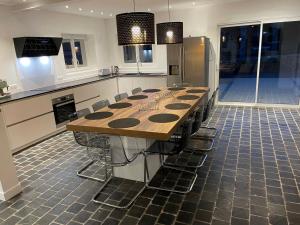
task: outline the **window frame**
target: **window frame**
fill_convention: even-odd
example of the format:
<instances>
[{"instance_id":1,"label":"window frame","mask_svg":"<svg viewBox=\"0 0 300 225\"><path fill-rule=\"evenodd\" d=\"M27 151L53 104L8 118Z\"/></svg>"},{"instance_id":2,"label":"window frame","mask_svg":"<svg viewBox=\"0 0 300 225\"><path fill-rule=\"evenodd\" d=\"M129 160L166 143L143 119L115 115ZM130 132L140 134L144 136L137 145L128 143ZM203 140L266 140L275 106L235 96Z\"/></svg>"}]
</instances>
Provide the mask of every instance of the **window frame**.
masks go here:
<instances>
[{"instance_id":1,"label":"window frame","mask_svg":"<svg viewBox=\"0 0 300 225\"><path fill-rule=\"evenodd\" d=\"M147 45L151 45L152 49L152 61L150 62L143 62L141 61L140 52L140 46L142 45L131 45L129 46L134 46L135 50L136 60L135 62L125 62L125 46L122 46L122 63L125 65L134 65L138 63L140 63L144 64L149 65L153 64L155 59L154 55L155 51L155 47L154 46L156 45L150 44L145 44Z\"/></svg>"},{"instance_id":2,"label":"window frame","mask_svg":"<svg viewBox=\"0 0 300 225\"><path fill-rule=\"evenodd\" d=\"M73 72L80 71L84 70L89 69L88 59L87 46L86 48L87 43L87 39L86 35L67 34L63 34L62 37L63 37L63 41L61 42L70 42L72 55L72 66L68 66L65 62L65 58L64 59L65 69L69 72ZM83 64L82 65L77 63L78 60L77 59L75 47L75 42L76 42L79 41L81 46L80 46ZM63 57L66 57L64 55L64 51L63 53ZM82 45L83 42L83 47Z\"/></svg>"}]
</instances>

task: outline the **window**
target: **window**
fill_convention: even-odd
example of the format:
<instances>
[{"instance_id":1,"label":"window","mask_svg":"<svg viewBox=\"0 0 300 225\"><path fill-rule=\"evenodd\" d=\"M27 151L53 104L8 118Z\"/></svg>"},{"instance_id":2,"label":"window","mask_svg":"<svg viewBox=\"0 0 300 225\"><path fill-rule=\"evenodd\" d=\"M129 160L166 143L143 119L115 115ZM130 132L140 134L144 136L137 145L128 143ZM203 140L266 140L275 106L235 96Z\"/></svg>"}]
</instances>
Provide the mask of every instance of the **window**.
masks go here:
<instances>
[{"instance_id":1,"label":"window","mask_svg":"<svg viewBox=\"0 0 300 225\"><path fill-rule=\"evenodd\" d=\"M152 45L138 45L137 47L135 46L123 46L123 50L124 60L125 63L136 63L138 58L138 60L139 62L144 63L152 63L153 61L153 52Z\"/></svg>"},{"instance_id":2,"label":"window","mask_svg":"<svg viewBox=\"0 0 300 225\"><path fill-rule=\"evenodd\" d=\"M63 44L62 42L64 56L65 64L67 69L76 69L82 67L86 67L87 65L86 53L85 46L85 39L81 37L82 38L76 38L75 34L74 37L68 38L63 39Z\"/></svg>"}]
</instances>

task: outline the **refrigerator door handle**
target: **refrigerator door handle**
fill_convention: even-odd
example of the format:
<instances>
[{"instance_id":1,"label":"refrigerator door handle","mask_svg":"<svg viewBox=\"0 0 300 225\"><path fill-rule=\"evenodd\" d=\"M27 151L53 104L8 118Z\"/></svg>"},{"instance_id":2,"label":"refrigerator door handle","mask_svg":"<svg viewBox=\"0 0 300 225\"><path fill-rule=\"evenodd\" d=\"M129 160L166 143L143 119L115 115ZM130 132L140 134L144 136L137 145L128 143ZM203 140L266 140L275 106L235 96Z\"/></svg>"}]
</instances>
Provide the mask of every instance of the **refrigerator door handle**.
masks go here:
<instances>
[{"instance_id":1,"label":"refrigerator door handle","mask_svg":"<svg viewBox=\"0 0 300 225\"><path fill-rule=\"evenodd\" d=\"M183 46L182 49L182 54L181 52L182 56L181 58L182 62L181 61L182 68L182 80L184 83L185 79L185 50Z\"/></svg>"}]
</instances>

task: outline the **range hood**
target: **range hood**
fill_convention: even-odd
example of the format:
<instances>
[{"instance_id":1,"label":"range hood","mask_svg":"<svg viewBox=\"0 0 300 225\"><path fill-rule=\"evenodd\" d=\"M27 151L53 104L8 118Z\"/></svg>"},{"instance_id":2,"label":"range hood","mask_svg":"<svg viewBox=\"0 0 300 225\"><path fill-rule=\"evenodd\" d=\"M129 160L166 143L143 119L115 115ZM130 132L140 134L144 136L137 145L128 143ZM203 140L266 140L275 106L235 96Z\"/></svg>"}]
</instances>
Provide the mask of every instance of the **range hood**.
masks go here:
<instances>
[{"instance_id":1,"label":"range hood","mask_svg":"<svg viewBox=\"0 0 300 225\"><path fill-rule=\"evenodd\" d=\"M26 57L34 57L47 56L51 56L58 55L62 41L62 38L58 37L20 37L18 38L13 38L14 42L16 54L17 58Z\"/></svg>"}]
</instances>

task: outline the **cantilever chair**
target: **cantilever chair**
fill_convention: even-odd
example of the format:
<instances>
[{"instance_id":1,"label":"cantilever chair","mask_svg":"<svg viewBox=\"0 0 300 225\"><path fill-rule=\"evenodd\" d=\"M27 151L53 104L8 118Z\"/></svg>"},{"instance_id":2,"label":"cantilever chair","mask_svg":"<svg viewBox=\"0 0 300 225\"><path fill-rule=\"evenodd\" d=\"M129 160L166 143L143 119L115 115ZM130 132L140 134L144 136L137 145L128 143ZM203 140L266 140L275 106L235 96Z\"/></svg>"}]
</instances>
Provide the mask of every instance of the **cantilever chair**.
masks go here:
<instances>
[{"instance_id":1,"label":"cantilever chair","mask_svg":"<svg viewBox=\"0 0 300 225\"><path fill-rule=\"evenodd\" d=\"M110 154L112 155L111 160L105 160L107 166L112 167L110 168L116 167L120 167L125 166L133 162L139 155L143 154L142 150L139 149L137 142L135 142L136 146L135 148L129 145L130 144L125 145L123 140L127 137L115 136L109 136L110 150ZM107 180L101 187L97 194L95 194L93 198L93 202L120 209L125 209L129 207L137 198L144 190L146 186L146 181L144 180L144 184L141 188L137 193L138 194L133 195L129 192L131 200L125 201L124 205L114 203L114 200L110 200L107 192L105 189L109 184L113 177L113 174L111 173L110 177L106 176ZM110 192L117 191L119 196L120 193L116 188ZM144 174L144 179L146 177L145 173L149 173L145 169ZM121 199L125 195L117 197ZM124 200L124 198L120 203Z\"/></svg>"},{"instance_id":2,"label":"cantilever chair","mask_svg":"<svg viewBox=\"0 0 300 225\"><path fill-rule=\"evenodd\" d=\"M92 107L94 111L95 112L109 105L110 103L108 99L104 100L102 100L97 102L92 105Z\"/></svg>"},{"instance_id":3,"label":"cantilever chair","mask_svg":"<svg viewBox=\"0 0 300 225\"><path fill-rule=\"evenodd\" d=\"M146 171L148 171L147 158L148 155L159 154L162 168L173 170L186 173L191 176L191 181L189 186L185 190L166 187L161 187L152 185L149 181L149 174L145 173L147 176L147 188L166 191L175 192L184 194L190 192L194 185L197 178L197 172L185 169L185 166L181 167L180 165L174 165L166 164L164 158L166 156L170 157L174 156L175 157L179 155L185 148L189 140L190 134L191 134L192 120L188 119L182 125L180 138L176 138L168 141L157 141L152 144L145 152L145 163Z\"/></svg>"},{"instance_id":4,"label":"cantilever chair","mask_svg":"<svg viewBox=\"0 0 300 225\"><path fill-rule=\"evenodd\" d=\"M142 88L138 87L139 88L136 88L132 90L132 94L135 95L141 92L142 92Z\"/></svg>"},{"instance_id":5,"label":"cantilever chair","mask_svg":"<svg viewBox=\"0 0 300 225\"><path fill-rule=\"evenodd\" d=\"M80 177L85 178L97 181L103 182L107 179L106 178L102 179L95 177L87 175L83 175L84 171L88 170L93 164L97 162L105 166L105 164L103 161L104 157L106 153L105 153L109 148L108 142L107 141L107 137L95 133L79 132L75 131L73 132L75 140L78 144L87 148L87 154L89 157L91 161L87 164L82 167L76 174ZM83 117L91 113L89 109L85 107L85 109L78 111L73 114L69 115L70 121L73 121ZM106 175L107 171L105 171Z\"/></svg>"},{"instance_id":6,"label":"cantilever chair","mask_svg":"<svg viewBox=\"0 0 300 225\"><path fill-rule=\"evenodd\" d=\"M199 137L207 139L212 139L216 137L217 133L217 129L212 127L202 126L194 133L194 137ZM215 102L218 90L220 89L218 87L214 92L212 96L208 102L205 109L203 117L203 123L208 122L211 112L215 105Z\"/></svg>"},{"instance_id":7,"label":"cantilever chair","mask_svg":"<svg viewBox=\"0 0 300 225\"><path fill-rule=\"evenodd\" d=\"M126 93L122 93L115 96L115 101L118 102L128 97L128 94Z\"/></svg>"}]
</instances>

